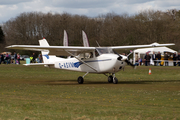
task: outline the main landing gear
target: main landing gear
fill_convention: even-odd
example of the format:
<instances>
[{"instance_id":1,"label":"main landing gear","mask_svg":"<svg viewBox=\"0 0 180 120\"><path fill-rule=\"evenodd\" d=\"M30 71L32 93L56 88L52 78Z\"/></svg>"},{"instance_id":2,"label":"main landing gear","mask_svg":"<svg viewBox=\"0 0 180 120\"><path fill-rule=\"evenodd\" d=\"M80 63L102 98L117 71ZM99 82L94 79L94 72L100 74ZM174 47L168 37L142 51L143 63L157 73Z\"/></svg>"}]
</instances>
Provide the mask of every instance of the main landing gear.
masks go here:
<instances>
[{"instance_id":1,"label":"main landing gear","mask_svg":"<svg viewBox=\"0 0 180 120\"><path fill-rule=\"evenodd\" d=\"M82 76L79 76L77 81L78 81L79 84L83 84L84 80Z\"/></svg>"},{"instance_id":2,"label":"main landing gear","mask_svg":"<svg viewBox=\"0 0 180 120\"><path fill-rule=\"evenodd\" d=\"M104 75L108 76L108 82L111 83L117 84L118 83L118 79L116 78L114 72L113 74L109 76L105 74ZM84 80L84 78L88 73L88 72L83 76L79 76L77 80L77 81L79 84L83 84Z\"/></svg>"},{"instance_id":3,"label":"main landing gear","mask_svg":"<svg viewBox=\"0 0 180 120\"><path fill-rule=\"evenodd\" d=\"M108 77L108 82L111 83L117 84L118 82L118 80L115 76L115 74L113 74Z\"/></svg>"},{"instance_id":4,"label":"main landing gear","mask_svg":"<svg viewBox=\"0 0 180 120\"><path fill-rule=\"evenodd\" d=\"M88 73L88 72L83 76L79 76L77 80L79 84L83 84L84 80L84 78Z\"/></svg>"}]
</instances>

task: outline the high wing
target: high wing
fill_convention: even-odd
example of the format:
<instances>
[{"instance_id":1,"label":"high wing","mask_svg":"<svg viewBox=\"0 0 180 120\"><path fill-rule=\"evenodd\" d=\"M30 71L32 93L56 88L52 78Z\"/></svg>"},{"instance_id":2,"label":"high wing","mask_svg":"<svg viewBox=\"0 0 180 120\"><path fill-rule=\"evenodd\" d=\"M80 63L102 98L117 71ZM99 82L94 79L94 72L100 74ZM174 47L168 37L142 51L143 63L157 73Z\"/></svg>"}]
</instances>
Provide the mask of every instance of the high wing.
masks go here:
<instances>
[{"instance_id":1,"label":"high wing","mask_svg":"<svg viewBox=\"0 0 180 120\"><path fill-rule=\"evenodd\" d=\"M77 55L81 53L85 53L94 51L95 49L95 47L82 47L66 46L45 46L29 45L10 45L12 46L8 46L5 48L13 49L28 50L36 51L40 51L49 52L49 55L56 55L65 56L69 56L69 53L65 52L67 51L72 53L73 54Z\"/></svg>"},{"instance_id":2,"label":"high wing","mask_svg":"<svg viewBox=\"0 0 180 120\"><path fill-rule=\"evenodd\" d=\"M30 45L10 45L12 46L8 46L5 48L15 49L26 50L39 51L44 52L48 52L49 55L65 56L69 56L70 54L70 53L74 55L77 55L83 53L93 52L96 48L97 47L86 47L70 46L46 46ZM123 46L107 47L115 50L120 49L124 49L137 48L154 47L169 46L174 45L173 43L167 44L161 44L153 43L155 44L145 45L135 45L127 46ZM39 40L42 41L46 41L45 39L41 39L43 40Z\"/></svg>"}]
</instances>

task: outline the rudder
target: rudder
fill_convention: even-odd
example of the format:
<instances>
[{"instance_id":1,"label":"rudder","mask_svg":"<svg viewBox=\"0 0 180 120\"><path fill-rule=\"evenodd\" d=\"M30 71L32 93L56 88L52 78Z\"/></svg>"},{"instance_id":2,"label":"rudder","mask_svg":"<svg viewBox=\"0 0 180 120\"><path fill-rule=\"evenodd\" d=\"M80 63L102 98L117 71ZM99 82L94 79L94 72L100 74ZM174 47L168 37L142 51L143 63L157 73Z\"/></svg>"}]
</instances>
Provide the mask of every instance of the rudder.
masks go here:
<instances>
[{"instance_id":1,"label":"rudder","mask_svg":"<svg viewBox=\"0 0 180 120\"><path fill-rule=\"evenodd\" d=\"M49 54L48 56L49 52L48 50L46 51L41 51L41 52L43 59L44 63L49 63ZM40 47L41 46L47 46L45 47L49 46L49 45L46 39L41 39L43 40L39 40Z\"/></svg>"}]
</instances>

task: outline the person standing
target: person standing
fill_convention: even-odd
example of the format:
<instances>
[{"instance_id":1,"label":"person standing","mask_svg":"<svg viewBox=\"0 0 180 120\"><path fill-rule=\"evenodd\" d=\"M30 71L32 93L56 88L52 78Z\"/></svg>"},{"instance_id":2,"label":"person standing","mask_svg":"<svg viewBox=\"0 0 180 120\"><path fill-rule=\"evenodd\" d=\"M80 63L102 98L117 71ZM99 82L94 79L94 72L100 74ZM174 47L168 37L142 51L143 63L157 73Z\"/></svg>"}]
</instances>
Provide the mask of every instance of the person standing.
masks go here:
<instances>
[{"instance_id":1,"label":"person standing","mask_svg":"<svg viewBox=\"0 0 180 120\"><path fill-rule=\"evenodd\" d=\"M177 57L178 63L177 63L179 67L180 65L180 54L179 52Z\"/></svg>"},{"instance_id":2,"label":"person standing","mask_svg":"<svg viewBox=\"0 0 180 120\"><path fill-rule=\"evenodd\" d=\"M32 63L35 63L35 54L34 52L32 56L33 58L32 59Z\"/></svg>"},{"instance_id":3,"label":"person standing","mask_svg":"<svg viewBox=\"0 0 180 120\"><path fill-rule=\"evenodd\" d=\"M0 65L1 63L1 53L0 55Z\"/></svg>"},{"instance_id":4,"label":"person standing","mask_svg":"<svg viewBox=\"0 0 180 120\"><path fill-rule=\"evenodd\" d=\"M16 64L17 56L16 52L14 52L14 64Z\"/></svg>"},{"instance_id":5,"label":"person standing","mask_svg":"<svg viewBox=\"0 0 180 120\"><path fill-rule=\"evenodd\" d=\"M138 61L139 65L140 67L142 64L142 59L140 57Z\"/></svg>"},{"instance_id":6,"label":"person standing","mask_svg":"<svg viewBox=\"0 0 180 120\"><path fill-rule=\"evenodd\" d=\"M6 53L5 60L6 64L10 63L9 62L9 57L8 53Z\"/></svg>"},{"instance_id":7,"label":"person standing","mask_svg":"<svg viewBox=\"0 0 180 120\"><path fill-rule=\"evenodd\" d=\"M150 61L151 57L148 52L147 52L144 59L146 60L145 65L148 66L150 65Z\"/></svg>"},{"instance_id":8,"label":"person standing","mask_svg":"<svg viewBox=\"0 0 180 120\"><path fill-rule=\"evenodd\" d=\"M168 57L167 51L164 55L165 66L168 66L168 61L169 55Z\"/></svg>"},{"instance_id":9,"label":"person standing","mask_svg":"<svg viewBox=\"0 0 180 120\"><path fill-rule=\"evenodd\" d=\"M174 52L173 55L173 65L176 66L177 56L176 52Z\"/></svg>"},{"instance_id":10,"label":"person standing","mask_svg":"<svg viewBox=\"0 0 180 120\"><path fill-rule=\"evenodd\" d=\"M8 54L9 60L8 58L8 63L11 64L11 53Z\"/></svg>"},{"instance_id":11,"label":"person standing","mask_svg":"<svg viewBox=\"0 0 180 120\"><path fill-rule=\"evenodd\" d=\"M17 57L18 64L20 64L20 56L18 52Z\"/></svg>"},{"instance_id":12,"label":"person standing","mask_svg":"<svg viewBox=\"0 0 180 120\"><path fill-rule=\"evenodd\" d=\"M0 64L3 63L5 64L4 57L4 55L2 53L0 56L1 62L0 60Z\"/></svg>"},{"instance_id":13,"label":"person standing","mask_svg":"<svg viewBox=\"0 0 180 120\"><path fill-rule=\"evenodd\" d=\"M156 60L156 56L155 52L153 52L152 57L153 63L154 61L154 66L156 66L157 61Z\"/></svg>"},{"instance_id":14,"label":"person standing","mask_svg":"<svg viewBox=\"0 0 180 120\"><path fill-rule=\"evenodd\" d=\"M158 64L161 65L161 54L162 53L158 52L157 56L156 56L158 60L157 62L157 66Z\"/></svg>"},{"instance_id":15,"label":"person standing","mask_svg":"<svg viewBox=\"0 0 180 120\"><path fill-rule=\"evenodd\" d=\"M39 63L42 63L42 54L39 54L38 59L39 57Z\"/></svg>"}]
</instances>

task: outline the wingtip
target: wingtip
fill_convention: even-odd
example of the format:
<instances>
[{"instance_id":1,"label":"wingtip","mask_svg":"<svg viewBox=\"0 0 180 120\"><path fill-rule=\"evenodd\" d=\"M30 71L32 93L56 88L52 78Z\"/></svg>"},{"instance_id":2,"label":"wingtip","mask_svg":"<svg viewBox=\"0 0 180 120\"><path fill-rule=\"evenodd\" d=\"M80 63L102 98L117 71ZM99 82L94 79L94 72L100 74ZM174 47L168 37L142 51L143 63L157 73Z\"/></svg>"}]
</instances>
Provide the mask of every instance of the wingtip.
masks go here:
<instances>
[{"instance_id":1,"label":"wingtip","mask_svg":"<svg viewBox=\"0 0 180 120\"><path fill-rule=\"evenodd\" d=\"M7 46L4 48L11 48L13 46Z\"/></svg>"}]
</instances>

